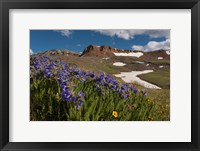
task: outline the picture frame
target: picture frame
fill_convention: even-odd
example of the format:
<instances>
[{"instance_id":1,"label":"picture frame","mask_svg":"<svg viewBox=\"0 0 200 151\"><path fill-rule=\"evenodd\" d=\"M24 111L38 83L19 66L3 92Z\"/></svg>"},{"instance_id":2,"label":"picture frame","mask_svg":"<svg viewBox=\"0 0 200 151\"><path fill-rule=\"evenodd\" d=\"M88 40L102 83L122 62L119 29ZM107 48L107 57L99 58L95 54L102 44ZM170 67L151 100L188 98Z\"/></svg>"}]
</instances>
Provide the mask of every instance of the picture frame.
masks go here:
<instances>
[{"instance_id":1,"label":"picture frame","mask_svg":"<svg viewBox=\"0 0 200 151\"><path fill-rule=\"evenodd\" d=\"M191 150L196 151L200 150L200 128L200 114L199 110L200 108L199 97L198 92L200 84L199 80L200 68L200 61L197 60L200 58L199 48L200 24L199 14L200 16L200 4L199 0L153 0L149 1L143 0L107 0L109 1L101 0L92 1L90 0L78 0L76 1L66 0L0 0L0 36L1 34L0 43L0 61L1 59L0 68L0 124L1 122L0 129L0 147L2 151L9 150L55 150L124 150L153 150L157 149L162 150L177 150ZM122 142L62 142L9 142L9 98L11 97L9 94L9 88L11 85L9 78L9 9L191 9L191 44L192 56L191 87L192 102L191 111L191 142Z\"/></svg>"}]
</instances>

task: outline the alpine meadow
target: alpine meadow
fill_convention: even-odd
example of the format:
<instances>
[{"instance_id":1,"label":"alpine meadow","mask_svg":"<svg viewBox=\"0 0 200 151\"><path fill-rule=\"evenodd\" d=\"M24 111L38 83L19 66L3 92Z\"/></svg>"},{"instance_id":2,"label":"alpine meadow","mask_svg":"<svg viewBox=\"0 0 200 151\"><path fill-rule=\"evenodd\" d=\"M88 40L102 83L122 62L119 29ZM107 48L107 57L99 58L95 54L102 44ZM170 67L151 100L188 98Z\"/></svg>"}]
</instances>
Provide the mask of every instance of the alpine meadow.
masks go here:
<instances>
[{"instance_id":1,"label":"alpine meadow","mask_svg":"<svg viewBox=\"0 0 200 151\"><path fill-rule=\"evenodd\" d=\"M154 30L148 29L145 30L133 29L73 30L60 30L30 30L30 120L33 121L170 121L170 29L163 29Z\"/></svg>"}]
</instances>

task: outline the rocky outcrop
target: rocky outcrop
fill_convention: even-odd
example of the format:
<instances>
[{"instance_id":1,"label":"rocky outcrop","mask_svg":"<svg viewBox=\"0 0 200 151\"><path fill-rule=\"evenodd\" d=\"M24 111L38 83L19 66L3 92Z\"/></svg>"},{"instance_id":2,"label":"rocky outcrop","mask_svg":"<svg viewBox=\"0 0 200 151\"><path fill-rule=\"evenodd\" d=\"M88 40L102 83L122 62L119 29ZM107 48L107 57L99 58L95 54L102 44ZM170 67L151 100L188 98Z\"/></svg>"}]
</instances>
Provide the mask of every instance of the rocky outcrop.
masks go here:
<instances>
[{"instance_id":1,"label":"rocky outcrop","mask_svg":"<svg viewBox=\"0 0 200 151\"><path fill-rule=\"evenodd\" d=\"M53 55L66 56L80 56L80 53L78 53L68 50L64 50L52 49L54 50L49 50L45 52L44 51L44 55L50 55L55 56Z\"/></svg>"},{"instance_id":2,"label":"rocky outcrop","mask_svg":"<svg viewBox=\"0 0 200 151\"><path fill-rule=\"evenodd\" d=\"M110 57L114 56L113 52L114 50L115 49L109 46L102 46L88 45L90 46L86 47L81 55L82 56L88 56L92 57L90 56L99 57Z\"/></svg>"},{"instance_id":3,"label":"rocky outcrop","mask_svg":"<svg viewBox=\"0 0 200 151\"><path fill-rule=\"evenodd\" d=\"M81 56L98 57L106 57L123 56L128 56L137 57L136 53L142 53L141 58L148 59L154 58L156 57L169 58L170 56L171 55L167 54L165 50L161 50L150 52L145 52L134 50L126 50L122 49L114 48L110 46L101 46L89 45L89 46L85 48L81 55ZM132 54L136 54L135 55L131 55ZM131 54L129 55L127 54Z\"/></svg>"},{"instance_id":4,"label":"rocky outcrop","mask_svg":"<svg viewBox=\"0 0 200 151\"><path fill-rule=\"evenodd\" d=\"M126 53L133 52L133 50L126 50L122 49L114 48L110 46L102 46L88 45L90 46L86 47L81 55L82 56L88 56L103 57L111 57L115 56L114 53L114 52L117 53ZM135 50L134 52L136 52Z\"/></svg>"}]
</instances>

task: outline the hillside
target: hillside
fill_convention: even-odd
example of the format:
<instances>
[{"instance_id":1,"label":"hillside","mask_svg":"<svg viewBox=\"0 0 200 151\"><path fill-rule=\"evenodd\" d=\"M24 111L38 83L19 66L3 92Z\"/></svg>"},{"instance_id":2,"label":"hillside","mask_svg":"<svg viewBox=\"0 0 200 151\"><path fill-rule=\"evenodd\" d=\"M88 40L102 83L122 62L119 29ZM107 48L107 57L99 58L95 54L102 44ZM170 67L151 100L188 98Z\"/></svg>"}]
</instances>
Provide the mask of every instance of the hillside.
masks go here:
<instances>
[{"instance_id":1,"label":"hillside","mask_svg":"<svg viewBox=\"0 0 200 151\"><path fill-rule=\"evenodd\" d=\"M38 53L37 55L57 56L62 56L69 57L67 56L85 57L98 57L103 58L120 57L134 57L134 59L139 58L144 60L149 59L169 59L170 57L170 51L160 50L150 52L146 52L135 50L127 50L116 48L114 48L110 46L103 46L89 45L84 49L82 53L79 53L72 50L64 50L54 49L46 51L42 53Z\"/></svg>"},{"instance_id":2,"label":"hillside","mask_svg":"<svg viewBox=\"0 0 200 151\"><path fill-rule=\"evenodd\" d=\"M80 56L80 53L74 52L75 51L66 50L52 49L53 50L48 50L44 52L35 54L32 55L41 56L43 55L48 56L56 56L54 57L59 56L67 56L65 57L72 56Z\"/></svg>"},{"instance_id":3,"label":"hillside","mask_svg":"<svg viewBox=\"0 0 200 151\"><path fill-rule=\"evenodd\" d=\"M162 88L169 88L170 82L170 53L169 51L160 50L151 52L145 52L133 50L126 50L114 48L110 46L100 46L90 45L85 48L82 54L78 53L68 50L49 50L43 53L36 54L36 56L50 56L54 58L60 59L65 62L70 64L80 69L93 72L100 73L104 72L108 74L113 76L122 72L142 71L147 70L151 70L155 72L142 75L137 75L142 79L157 85ZM122 78L117 78L120 80Z\"/></svg>"},{"instance_id":4,"label":"hillside","mask_svg":"<svg viewBox=\"0 0 200 151\"><path fill-rule=\"evenodd\" d=\"M165 113L168 118L169 113L170 101L170 51L160 50L155 51L151 52L145 52L133 50L125 50L121 49L113 48L109 46L100 46L90 45L86 47L82 53L77 53L73 51L69 50L59 50L55 49L53 50L49 50L45 52L32 55L32 56L36 56L40 57L43 56L47 56L53 59L59 59L67 64L71 67L79 69L79 70L91 73L95 72L99 77L103 72L107 75L116 79L119 83L123 84L128 83L138 88L141 92L145 91L149 98L157 104L165 105L166 109ZM132 81L133 78L136 81Z\"/></svg>"}]
</instances>

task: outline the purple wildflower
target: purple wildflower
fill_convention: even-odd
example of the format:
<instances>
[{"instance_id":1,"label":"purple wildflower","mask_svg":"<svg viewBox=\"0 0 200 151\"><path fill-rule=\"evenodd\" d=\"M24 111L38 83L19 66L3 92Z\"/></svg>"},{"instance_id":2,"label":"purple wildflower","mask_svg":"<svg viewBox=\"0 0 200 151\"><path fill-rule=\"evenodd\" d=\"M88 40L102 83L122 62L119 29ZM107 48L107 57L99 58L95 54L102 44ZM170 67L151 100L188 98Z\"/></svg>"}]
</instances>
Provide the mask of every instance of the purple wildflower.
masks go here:
<instances>
[{"instance_id":1,"label":"purple wildflower","mask_svg":"<svg viewBox=\"0 0 200 151\"><path fill-rule=\"evenodd\" d=\"M81 91L79 91L78 94L80 97L84 97L85 96L83 92Z\"/></svg>"},{"instance_id":2,"label":"purple wildflower","mask_svg":"<svg viewBox=\"0 0 200 151\"><path fill-rule=\"evenodd\" d=\"M72 96L71 99L74 103L75 102L77 98L74 96Z\"/></svg>"}]
</instances>

